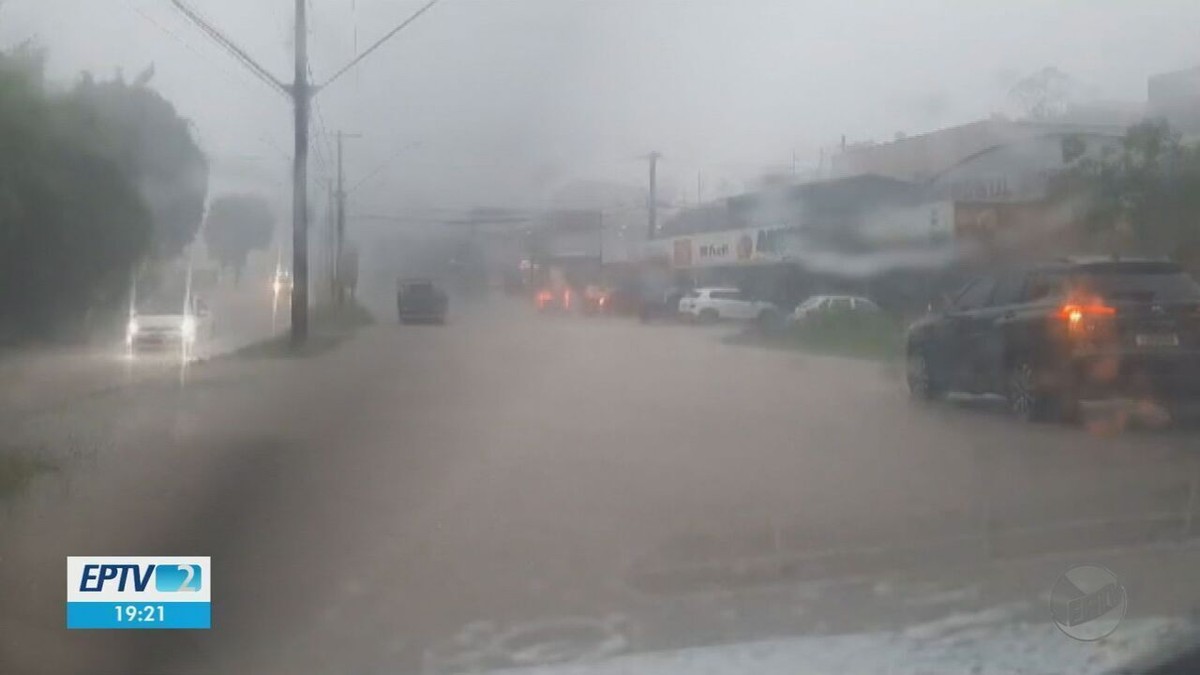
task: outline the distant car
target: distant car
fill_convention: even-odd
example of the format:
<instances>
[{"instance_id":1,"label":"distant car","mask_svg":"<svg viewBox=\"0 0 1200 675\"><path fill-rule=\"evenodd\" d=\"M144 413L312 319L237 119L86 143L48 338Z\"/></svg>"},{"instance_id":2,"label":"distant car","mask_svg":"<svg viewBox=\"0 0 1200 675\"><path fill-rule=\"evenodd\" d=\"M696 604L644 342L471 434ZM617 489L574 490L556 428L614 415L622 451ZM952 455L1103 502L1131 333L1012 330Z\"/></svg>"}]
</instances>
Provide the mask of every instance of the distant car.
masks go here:
<instances>
[{"instance_id":1,"label":"distant car","mask_svg":"<svg viewBox=\"0 0 1200 675\"><path fill-rule=\"evenodd\" d=\"M650 289L643 289L638 295L636 300L637 312L641 321L648 322L657 318L675 319L679 317L679 302L688 291L677 287L663 288L654 287Z\"/></svg>"},{"instance_id":2,"label":"distant car","mask_svg":"<svg viewBox=\"0 0 1200 675\"><path fill-rule=\"evenodd\" d=\"M448 299L445 293L428 279L400 279L397 286L397 309L399 322L403 324L422 322L443 324L448 310Z\"/></svg>"},{"instance_id":3,"label":"distant car","mask_svg":"<svg viewBox=\"0 0 1200 675\"><path fill-rule=\"evenodd\" d=\"M788 317L789 323L800 323L812 317L831 312L877 313L881 312L880 307L870 299L860 296L838 295L815 295L802 302Z\"/></svg>"},{"instance_id":4,"label":"distant car","mask_svg":"<svg viewBox=\"0 0 1200 675\"><path fill-rule=\"evenodd\" d=\"M272 291L277 295L283 293L291 293L294 287L294 283L290 271L283 269L279 269L274 275L271 283Z\"/></svg>"},{"instance_id":5,"label":"distant car","mask_svg":"<svg viewBox=\"0 0 1200 675\"><path fill-rule=\"evenodd\" d=\"M1167 401L1200 397L1200 286L1179 266L1170 262L1144 259L1072 259L975 278L946 300L944 307L917 322L907 331L907 384L913 397L930 400L950 391L1003 394L1013 415L1024 420L1075 417L1080 400L1130 395Z\"/></svg>"},{"instance_id":6,"label":"distant car","mask_svg":"<svg viewBox=\"0 0 1200 675\"><path fill-rule=\"evenodd\" d=\"M126 327L126 343L131 352L179 348L189 355L204 355L210 346L209 342L215 332L215 323L213 315L206 303L200 297L192 296L185 298L181 295L168 293L153 296L136 304Z\"/></svg>"},{"instance_id":7,"label":"distant car","mask_svg":"<svg viewBox=\"0 0 1200 675\"><path fill-rule=\"evenodd\" d=\"M585 287L580 300L580 308L583 314L588 315L592 315L604 313L611 311L612 290L598 285L589 285Z\"/></svg>"},{"instance_id":8,"label":"distant car","mask_svg":"<svg viewBox=\"0 0 1200 675\"><path fill-rule=\"evenodd\" d=\"M773 303L753 299L741 290L734 288L701 288L686 292L678 302L678 312L683 316L704 322L724 320L756 321L765 322L779 315L779 310Z\"/></svg>"},{"instance_id":9,"label":"distant car","mask_svg":"<svg viewBox=\"0 0 1200 675\"><path fill-rule=\"evenodd\" d=\"M558 288L544 288L535 293L535 304L539 312L545 313L558 312L567 312L572 310L576 302L575 295L569 286L565 286Z\"/></svg>"}]
</instances>

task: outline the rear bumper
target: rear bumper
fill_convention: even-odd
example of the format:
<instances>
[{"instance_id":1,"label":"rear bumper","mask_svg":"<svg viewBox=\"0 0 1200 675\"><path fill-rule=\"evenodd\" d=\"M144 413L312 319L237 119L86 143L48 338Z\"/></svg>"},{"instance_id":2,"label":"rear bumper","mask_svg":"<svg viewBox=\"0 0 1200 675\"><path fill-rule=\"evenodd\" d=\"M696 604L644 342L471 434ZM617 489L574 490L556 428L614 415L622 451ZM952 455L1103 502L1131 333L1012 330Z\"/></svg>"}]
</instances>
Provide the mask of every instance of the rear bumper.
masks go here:
<instances>
[{"instance_id":1,"label":"rear bumper","mask_svg":"<svg viewBox=\"0 0 1200 675\"><path fill-rule=\"evenodd\" d=\"M1071 380L1078 395L1082 398L1100 398L1124 395L1200 399L1200 352L1189 352L1175 353L1132 353L1126 352L1083 354L1073 358L1070 367Z\"/></svg>"}]
</instances>

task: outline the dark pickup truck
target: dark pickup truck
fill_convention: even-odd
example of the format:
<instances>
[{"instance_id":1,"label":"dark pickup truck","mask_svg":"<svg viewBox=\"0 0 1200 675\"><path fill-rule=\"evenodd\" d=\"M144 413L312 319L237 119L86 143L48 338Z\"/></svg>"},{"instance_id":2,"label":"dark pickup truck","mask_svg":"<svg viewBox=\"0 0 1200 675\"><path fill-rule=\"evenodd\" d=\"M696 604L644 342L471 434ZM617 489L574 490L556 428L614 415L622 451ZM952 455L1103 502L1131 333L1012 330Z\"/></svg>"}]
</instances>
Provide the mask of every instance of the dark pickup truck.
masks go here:
<instances>
[{"instance_id":1,"label":"dark pickup truck","mask_svg":"<svg viewBox=\"0 0 1200 675\"><path fill-rule=\"evenodd\" d=\"M1076 258L976 278L945 300L944 307L913 324L907 334L907 384L914 397L931 400L949 391L1003 394L1012 413L1020 419L1071 419L1078 415L1080 400L1125 396L1148 397L1167 402L1200 396L1200 287L1179 265L1152 259Z\"/></svg>"},{"instance_id":2,"label":"dark pickup truck","mask_svg":"<svg viewBox=\"0 0 1200 675\"><path fill-rule=\"evenodd\" d=\"M445 322L448 306L448 300L446 294L427 279L401 279L397 285L397 308L399 321L404 324L420 322L441 324Z\"/></svg>"}]
</instances>

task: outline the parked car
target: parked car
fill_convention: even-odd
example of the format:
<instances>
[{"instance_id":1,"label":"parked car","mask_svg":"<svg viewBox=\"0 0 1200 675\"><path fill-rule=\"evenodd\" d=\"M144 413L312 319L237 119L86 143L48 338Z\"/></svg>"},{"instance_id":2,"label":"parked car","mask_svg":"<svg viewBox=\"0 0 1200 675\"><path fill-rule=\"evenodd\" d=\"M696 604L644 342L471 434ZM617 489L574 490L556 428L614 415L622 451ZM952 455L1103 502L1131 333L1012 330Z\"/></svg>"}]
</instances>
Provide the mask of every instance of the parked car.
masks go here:
<instances>
[{"instance_id":1,"label":"parked car","mask_svg":"<svg viewBox=\"0 0 1200 675\"><path fill-rule=\"evenodd\" d=\"M880 307L870 299L860 296L838 295L816 295L807 299L795 308L788 318L790 323L798 323L812 317L831 312L845 312L877 314L881 311Z\"/></svg>"},{"instance_id":2,"label":"parked car","mask_svg":"<svg viewBox=\"0 0 1200 675\"><path fill-rule=\"evenodd\" d=\"M428 279L403 279L398 281L397 292L397 308L399 321L404 324L417 322L444 323L448 308L448 299L445 293Z\"/></svg>"},{"instance_id":3,"label":"parked car","mask_svg":"<svg viewBox=\"0 0 1200 675\"><path fill-rule=\"evenodd\" d=\"M584 289L581 299L581 310L584 315L594 315L609 312L611 311L611 306L612 290L608 288L597 285L587 285Z\"/></svg>"},{"instance_id":4,"label":"parked car","mask_svg":"<svg viewBox=\"0 0 1200 675\"><path fill-rule=\"evenodd\" d=\"M952 390L1003 395L1012 413L1020 419L1073 418L1081 400L1131 394L1172 399L1200 396L1200 286L1175 263L1157 260L1077 258L975 278L946 300L943 308L912 325L907 334L907 383L912 396L930 400Z\"/></svg>"},{"instance_id":5,"label":"parked car","mask_svg":"<svg viewBox=\"0 0 1200 675\"><path fill-rule=\"evenodd\" d=\"M686 317L705 322L713 322L719 320L756 320L764 322L780 314L778 308L772 303L754 299L736 288L700 288L685 293L679 301L678 312Z\"/></svg>"},{"instance_id":6,"label":"parked car","mask_svg":"<svg viewBox=\"0 0 1200 675\"><path fill-rule=\"evenodd\" d=\"M679 311L680 301L688 291L677 287L653 288L643 290L638 299L638 314L641 321L646 322L661 318L670 319L675 319L680 316Z\"/></svg>"},{"instance_id":7,"label":"parked car","mask_svg":"<svg viewBox=\"0 0 1200 675\"><path fill-rule=\"evenodd\" d=\"M574 294L569 286L541 288L534 296L535 304L540 313L548 313L569 312L573 307L575 300Z\"/></svg>"}]
</instances>

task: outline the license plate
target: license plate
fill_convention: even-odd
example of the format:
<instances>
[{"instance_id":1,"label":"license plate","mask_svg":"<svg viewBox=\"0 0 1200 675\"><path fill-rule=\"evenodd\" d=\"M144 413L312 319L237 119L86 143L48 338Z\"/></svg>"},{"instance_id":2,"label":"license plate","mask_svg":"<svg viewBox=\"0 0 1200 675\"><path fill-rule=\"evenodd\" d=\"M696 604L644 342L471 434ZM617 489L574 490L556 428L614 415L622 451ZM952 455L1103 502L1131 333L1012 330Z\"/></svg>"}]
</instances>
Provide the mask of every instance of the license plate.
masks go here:
<instances>
[{"instance_id":1,"label":"license plate","mask_svg":"<svg viewBox=\"0 0 1200 675\"><path fill-rule=\"evenodd\" d=\"M1177 334L1138 334L1135 338L1136 345L1143 347L1175 347L1179 345L1179 340Z\"/></svg>"}]
</instances>

